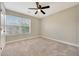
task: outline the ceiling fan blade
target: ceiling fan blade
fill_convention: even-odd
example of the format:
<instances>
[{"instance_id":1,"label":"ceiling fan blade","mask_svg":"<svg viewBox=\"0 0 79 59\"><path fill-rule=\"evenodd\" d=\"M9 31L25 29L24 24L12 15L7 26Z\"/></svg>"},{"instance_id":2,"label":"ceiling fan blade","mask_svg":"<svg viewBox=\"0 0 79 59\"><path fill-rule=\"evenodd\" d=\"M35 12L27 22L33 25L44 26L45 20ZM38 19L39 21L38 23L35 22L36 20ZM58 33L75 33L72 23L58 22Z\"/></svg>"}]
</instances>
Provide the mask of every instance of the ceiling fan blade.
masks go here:
<instances>
[{"instance_id":1,"label":"ceiling fan blade","mask_svg":"<svg viewBox=\"0 0 79 59\"><path fill-rule=\"evenodd\" d=\"M46 13L42 10L40 11L44 14Z\"/></svg>"},{"instance_id":2,"label":"ceiling fan blade","mask_svg":"<svg viewBox=\"0 0 79 59\"><path fill-rule=\"evenodd\" d=\"M37 14L39 12L37 11L34 13Z\"/></svg>"},{"instance_id":3,"label":"ceiling fan blade","mask_svg":"<svg viewBox=\"0 0 79 59\"><path fill-rule=\"evenodd\" d=\"M41 7L41 9L51 8L49 7L51 6L44 6L46 7Z\"/></svg>"},{"instance_id":4,"label":"ceiling fan blade","mask_svg":"<svg viewBox=\"0 0 79 59\"><path fill-rule=\"evenodd\" d=\"M38 8L27 8L29 9L38 10Z\"/></svg>"},{"instance_id":5,"label":"ceiling fan blade","mask_svg":"<svg viewBox=\"0 0 79 59\"><path fill-rule=\"evenodd\" d=\"M39 8L39 2L36 2L37 8Z\"/></svg>"}]
</instances>

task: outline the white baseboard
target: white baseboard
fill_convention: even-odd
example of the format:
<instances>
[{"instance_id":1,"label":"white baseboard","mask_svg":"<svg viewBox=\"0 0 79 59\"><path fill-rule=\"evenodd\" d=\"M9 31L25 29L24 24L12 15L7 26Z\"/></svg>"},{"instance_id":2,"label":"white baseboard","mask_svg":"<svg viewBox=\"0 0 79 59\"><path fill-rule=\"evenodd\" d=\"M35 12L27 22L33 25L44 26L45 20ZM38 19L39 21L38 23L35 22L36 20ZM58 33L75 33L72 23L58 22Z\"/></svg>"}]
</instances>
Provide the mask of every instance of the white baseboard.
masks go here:
<instances>
[{"instance_id":1,"label":"white baseboard","mask_svg":"<svg viewBox=\"0 0 79 59\"><path fill-rule=\"evenodd\" d=\"M55 39L51 38L50 38L47 36L42 35L41 37L52 40L65 44L70 45L76 47L78 47L79 49L79 45L73 43L67 42L60 40Z\"/></svg>"},{"instance_id":2,"label":"white baseboard","mask_svg":"<svg viewBox=\"0 0 79 59\"><path fill-rule=\"evenodd\" d=\"M38 36L33 36L26 38L16 40L12 41L9 41L5 44L15 43L13 42L21 41L29 39L31 39L35 38L40 37L52 40L65 44L70 45L76 47L78 47L79 49L79 45L73 43L67 42L64 41L51 38L47 37L49 36L40 35L36 35Z\"/></svg>"},{"instance_id":3,"label":"white baseboard","mask_svg":"<svg viewBox=\"0 0 79 59\"><path fill-rule=\"evenodd\" d=\"M29 39L33 39L34 38L40 37L38 34L37 36L33 36L26 38L15 40L6 42L6 44L8 44L16 42L25 40Z\"/></svg>"}]
</instances>

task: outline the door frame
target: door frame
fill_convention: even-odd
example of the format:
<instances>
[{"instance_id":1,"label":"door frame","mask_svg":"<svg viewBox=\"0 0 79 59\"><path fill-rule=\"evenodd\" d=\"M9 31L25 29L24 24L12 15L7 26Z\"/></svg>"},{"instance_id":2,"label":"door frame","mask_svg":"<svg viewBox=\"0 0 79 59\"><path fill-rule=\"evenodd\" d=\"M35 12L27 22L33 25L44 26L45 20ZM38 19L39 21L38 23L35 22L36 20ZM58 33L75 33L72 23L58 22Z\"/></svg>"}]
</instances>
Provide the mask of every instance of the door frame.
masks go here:
<instances>
[{"instance_id":1,"label":"door frame","mask_svg":"<svg viewBox=\"0 0 79 59\"><path fill-rule=\"evenodd\" d=\"M1 5L1 13L0 14L1 18L0 22L1 20L1 26L0 24L1 30L1 40L0 41L1 49L2 51L4 47L6 43L6 42L5 29L5 24L6 14L4 4L3 2L0 3Z\"/></svg>"}]
</instances>

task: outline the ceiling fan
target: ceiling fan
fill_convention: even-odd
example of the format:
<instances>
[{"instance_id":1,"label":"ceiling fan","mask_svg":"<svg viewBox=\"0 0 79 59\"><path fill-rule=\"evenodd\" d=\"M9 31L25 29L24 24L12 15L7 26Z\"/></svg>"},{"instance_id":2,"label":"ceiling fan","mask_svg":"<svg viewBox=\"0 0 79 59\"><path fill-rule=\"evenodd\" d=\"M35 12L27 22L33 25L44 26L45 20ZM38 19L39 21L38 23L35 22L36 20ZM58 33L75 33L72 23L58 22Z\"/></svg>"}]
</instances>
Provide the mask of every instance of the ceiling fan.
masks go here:
<instances>
[{"instance_id":1,"label":"ceiling fan","mask_svg":"<svg viewBox=\"0 0 79 59\"><path fill-rule=\"evenodd\" d=\"M39 3L40 2L36 2L36 6L38 7L34 8L30 8L28 9L36 10L35 14L39 13L37 12L40 11L44 14L47 14L41 9L45 9L50 8L50 6L46 6L42 7Z\"/></svg>"}]
</instances>

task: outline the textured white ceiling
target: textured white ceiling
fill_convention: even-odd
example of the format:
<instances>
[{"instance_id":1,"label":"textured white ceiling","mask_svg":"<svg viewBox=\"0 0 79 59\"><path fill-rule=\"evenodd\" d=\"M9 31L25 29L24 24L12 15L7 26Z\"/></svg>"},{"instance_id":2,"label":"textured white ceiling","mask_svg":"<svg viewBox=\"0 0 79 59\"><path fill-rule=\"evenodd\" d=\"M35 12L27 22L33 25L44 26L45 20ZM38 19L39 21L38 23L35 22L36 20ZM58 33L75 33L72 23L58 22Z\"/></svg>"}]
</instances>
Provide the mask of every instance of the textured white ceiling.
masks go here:
<instances>
[{"instance_id":1,"label":"textured white ceiling","mask_svg":"<svg viewBox=\"0 0 79 59\"><path fill-rule=\"evenodd\" d=\"M73 6L79 4L76 2L40 2L39 1L40 5L45 6L49 5L51 7L49 9L45 9L43 10L47 13L45 15L40 12L37 12L39 13L35 15L34 12L35 14L35 10L31 10L27 8L31 8L36 7L36 6L35 2L6 2L4 3L6 8L14 11L26 14L32 16L39 18L43 18L50 15L65 9Z\"/></svg>"}]
</instances>

